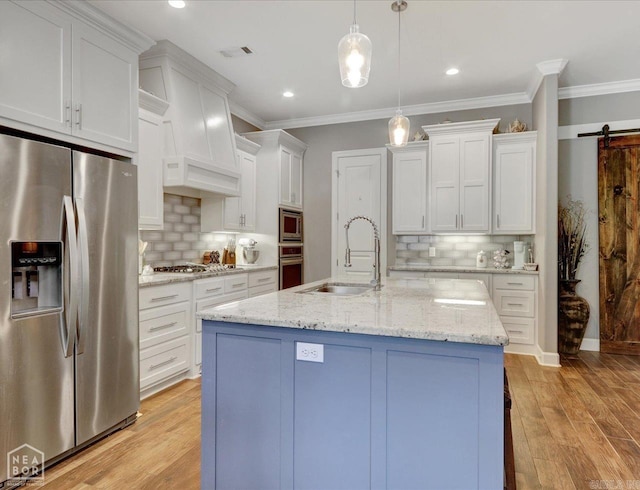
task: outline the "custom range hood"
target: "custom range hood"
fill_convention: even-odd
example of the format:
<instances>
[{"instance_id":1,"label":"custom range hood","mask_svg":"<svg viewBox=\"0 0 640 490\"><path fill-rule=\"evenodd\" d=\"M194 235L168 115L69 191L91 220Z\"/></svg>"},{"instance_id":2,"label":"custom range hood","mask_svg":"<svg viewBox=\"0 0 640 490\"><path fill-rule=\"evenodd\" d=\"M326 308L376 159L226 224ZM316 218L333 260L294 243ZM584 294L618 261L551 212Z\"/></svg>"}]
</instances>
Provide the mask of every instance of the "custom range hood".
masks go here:
<instances>
[{"instance_id":1,"label":"custom range hood","mask_svg":"<svg viewBox=\"0 0 640 490\"><path fill-rule=\"evenodd\" d=\"M140 88L168 102L169 106L165 114L164 129L163 176L165 192L196 197L206 197L211 195L236 196L240 194L240 172L237 166L235 141L227 97L235 85L189 54L167 40L162 40L140 56L139 70Z\"/></svg>"}]
</instances>

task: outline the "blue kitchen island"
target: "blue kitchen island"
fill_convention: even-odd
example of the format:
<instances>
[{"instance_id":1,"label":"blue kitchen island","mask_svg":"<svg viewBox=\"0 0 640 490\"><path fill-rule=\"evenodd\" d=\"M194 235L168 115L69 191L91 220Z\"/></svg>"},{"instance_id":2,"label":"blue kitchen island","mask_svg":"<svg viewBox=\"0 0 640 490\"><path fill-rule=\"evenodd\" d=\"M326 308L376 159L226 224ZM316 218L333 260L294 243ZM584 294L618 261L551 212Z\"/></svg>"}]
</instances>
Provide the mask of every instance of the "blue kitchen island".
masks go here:
<instances>
[{"instance_id":1,"label":"blue kitchen island","mask_svg":"<svg viewBox=\"0 0 640 490\"><path fill-rule=\"evenodd\" d=\"M344 296L316 291L329 279L203 311L202 429L202 489L234 489L351 489L500 489L503 484L503 346L509 341L484 286L479 281L426 279L387 279L381 290Z\"/></svg>"}]
</instances>

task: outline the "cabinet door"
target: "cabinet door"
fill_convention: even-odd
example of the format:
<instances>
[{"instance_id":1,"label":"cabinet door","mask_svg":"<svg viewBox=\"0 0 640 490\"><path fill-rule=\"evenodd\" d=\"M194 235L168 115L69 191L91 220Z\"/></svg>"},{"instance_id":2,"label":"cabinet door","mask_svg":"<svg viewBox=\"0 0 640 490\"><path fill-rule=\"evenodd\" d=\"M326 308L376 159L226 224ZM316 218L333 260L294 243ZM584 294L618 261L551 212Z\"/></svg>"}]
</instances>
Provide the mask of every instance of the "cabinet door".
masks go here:
<instances>
[{"instance_id":1,"label":"cabinet door","mask_svg":"<svg viewBox=\"0 0 640 490\"><path fill-rule=\"evenodd\" d=\"M299 154L291 152L291 171L290 182L291 188L290 192L291 206L298 208L302 208L303 204L303 171L302 156Z\"/></svg>"},{"instance_id":2,"label":"cabinet door","mask_svg":"<svg viewBox=\"0 0 640 490\"><path fill-rule=\"evenodd\" d=\"M498 144L494 147L494 207L495 211L493 229L497 233L534 233L533 193L534 185L533 172L535 143L505 144Z\"/></svg>"},{"instance_id":3,"label":"cabinet door","mask_svg":"<svg viewBox=\"0 0 640 490\"><path fill-rule=\"evenodd\" d=\"M460 150L459 137L435 137L430 141L429 152L430 168L431 210L431 230L435 232L444 232L459 231L459 180Z\"/></svg>"},{"instance_id":4,"label":"cabinet door","mask_svg":"<svg viewBox=\"0 0 640 490\"><path fill-rule=\"evenodd\" d=\"M489 186L490 164L490 135L486 133L460 135L460 231L489 232Z\"/></svg>"},{"instance_id":5,"label":"cabinet door","mask_svg":"<svg viewBox=\"0 0 640 490\"><path fill-rule=\"evenodd\" d=\"M77 136L90 140L128 150L135 151L137 146L137 120L138 110L137 103L138 59L137 54L116 41L89 27L79 23L73 26L72 50L73 56L73 133Z\"/></svg>"},{"instance_id":6,"label":"cabinet door","mask_svg":"<svg viewBox=\"0 0 640 490\"><path fill-rule=\"evenodd\" d=\"M164 225L163 216L163 169L162 160L163 138L162 117L142 109L139 112L139 141L138 164L138 188L139 210L139 229L150 230L162 230Z\"/></svg>"},{"instance_id":7,"label":"cabinet door","mask_svg":"<svg viewBox=\"0 0 640 490\"><path fill-rule=\"evenodd\" d=\"M427 155L425 150L399 153L393 154L393 233L397 234L421 232L427 232L426 214L427 206Z\"/></svg>"},{"instance_id":8,"label":"cabinet door","mask_svg":"<svg viewBox=\"0 0 640 490\"><path fill-rule=\"evenodd\" d=\"M69 133L70 125L67 120L71 113L66 108L71 98L71 25L69 20L56 8L43 2L35 1L18 3L3 1L0 5L0 45L2 49L0 62L0 116L55 131Z\"/></svg>"},{"instance_id":9,"label":"cabinet door","mask_svg":"<svg viewBox=\"0 0 640 490\"><path fill-rule=\"evenodd\" d=\"M248 231L255 231L256 223L256 157L247 153L239 152L239 162L241 166L241 205L243 230Z\"/></svg>"},{"instance_id":10,"label":"cabinet door","mask_svg":"<svg viewBox=\"0 0 640 490\"><path fill-rule=\"evenodd\" d=\"M245 182L244 173L241 178L241 196L235 197L229 197L224 199L223 210L223 228L231 230L241 230L243 222L242 212L242 193L244 193ZM238 151L236 155L238 162L242 162L245 154L244 152Z\"/></svg>"},{"instance_id":11,"label":"cabinet door","mask_svg":"<svg viewBox=\"0 0 640 490\"><path fill-rule=\"evenodd\" d=\"M281 146L280 155L280 164L279 169L280 177L279 181L280 185L279 196L279 203L283 205L291 205L292 201L291 196L291 160L292 156L291 151Z\"/></svg>"}]
</instances>

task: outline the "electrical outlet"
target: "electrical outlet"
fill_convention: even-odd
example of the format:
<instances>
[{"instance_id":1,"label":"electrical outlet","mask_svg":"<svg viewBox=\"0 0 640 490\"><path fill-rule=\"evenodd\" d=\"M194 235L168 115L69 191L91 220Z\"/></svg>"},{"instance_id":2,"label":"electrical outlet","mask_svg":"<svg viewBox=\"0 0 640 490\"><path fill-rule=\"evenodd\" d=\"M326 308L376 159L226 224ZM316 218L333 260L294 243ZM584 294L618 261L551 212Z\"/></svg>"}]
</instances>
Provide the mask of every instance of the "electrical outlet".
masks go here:
<instances>
[{"instance_id":1,"label":"electrical outlet","mask_svg":"<svg viewBox=\"0 0 640 490\"><path fill-rule=\"evenodd\" d=\"M324 363L324 344L316 344L300 342L296 342L296 360L305 361Z\"/></svg>"},{"instance_id":2,"label":"electrical outlet","mask_svg":"<svg viewBox=\"0 0 640 490\"><path fill-rule=\"evenodd\" d=\"M429 257L436 257L436 248L434 247L429 247Z\"/></svg>"}]
</instances>

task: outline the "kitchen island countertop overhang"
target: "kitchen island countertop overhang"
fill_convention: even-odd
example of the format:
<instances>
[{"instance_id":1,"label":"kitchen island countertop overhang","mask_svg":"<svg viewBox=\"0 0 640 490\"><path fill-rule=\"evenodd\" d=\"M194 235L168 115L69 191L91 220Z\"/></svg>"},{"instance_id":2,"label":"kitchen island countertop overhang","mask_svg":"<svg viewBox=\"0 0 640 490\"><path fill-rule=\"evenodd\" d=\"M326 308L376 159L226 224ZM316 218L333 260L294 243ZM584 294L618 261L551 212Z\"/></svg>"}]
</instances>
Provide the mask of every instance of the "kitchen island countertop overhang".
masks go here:
<instances>
[{"instance_id":1,"label":"kitchen island countertop overhang","mask_svg":"<svg viewBox=\"0 0 640 490\"><path fill-rule=\"evenodd\" d=\"M209 309L198 313L199 318L230 323L259 325L371 335L488 345L508 345L508 337L484 285L479 281L472 280L411 278L407 279L386 278L380 291L371 290L361 294L349 296L338 296L331 294L309 294L304 292L326 283L357 283L352 279L332 278L305 284L298 287Z\"/></svg>"}]
</instances>

